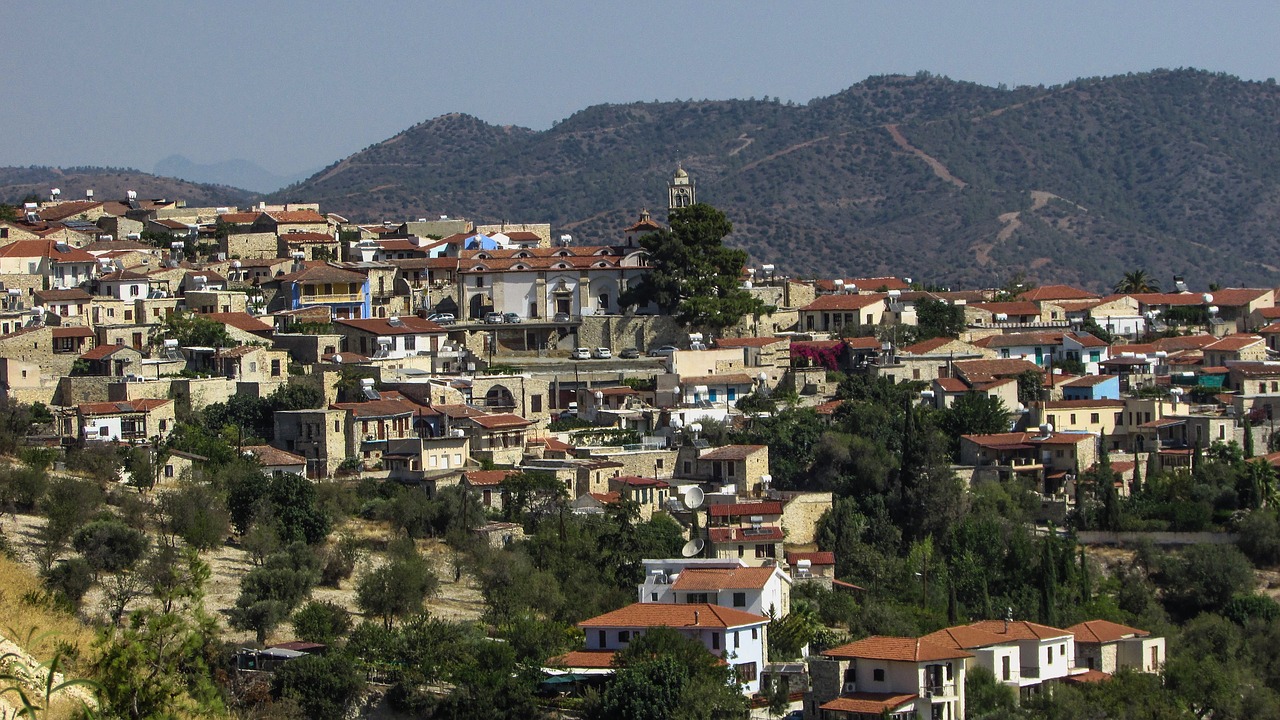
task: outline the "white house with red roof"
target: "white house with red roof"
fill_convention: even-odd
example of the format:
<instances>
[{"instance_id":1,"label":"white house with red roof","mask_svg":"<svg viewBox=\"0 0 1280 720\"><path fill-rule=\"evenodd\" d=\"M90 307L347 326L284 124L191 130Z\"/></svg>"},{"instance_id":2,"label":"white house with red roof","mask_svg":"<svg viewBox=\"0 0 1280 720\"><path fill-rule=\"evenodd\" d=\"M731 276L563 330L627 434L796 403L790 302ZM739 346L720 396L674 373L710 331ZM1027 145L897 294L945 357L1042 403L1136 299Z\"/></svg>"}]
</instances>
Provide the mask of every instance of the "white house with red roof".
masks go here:
<instances>
[{"instance_id":1,"label":"white house with red roof","mask_svg":"<svg viewBox=\"0 0 1280 720\"><path fill-rule=\"evenodd\" d=\"M148 275L128 270L117 270L97 277L98 295L110 297L125 301L133 301L149 297L151 279Z\"/></svg>"},{"instance_id":2,"label":"white house with red roof","mask_svg":"<svg viewBox=\"0 0 1280 720\"><path fill-rule=\"evenodd\" d=\"M340 319L334 322L334 329L344 337L343 350L357 352L375 359L403 359L407 357L433 355L437 353L447 337L446 330L434 322L411 315L382 318Z\"/></svg>"},{"instance_id":3,"label":"white house with red roof","mask_svg":"<svg viewBox=\"0 0 1280 720\"><path fill-rule=\"evenodd\" d=\"M1090 620L1072 626L1066 629L1073 634L1075 641L1075 663L1077 667L1113 674L1119 669L1128 669L1145 673L1159 673L1167 659L1164 637L1152 635L1147 631L1104 620Z\"/></svg>"},{"instance_id":4,"label":"white house with red roof","mask_svg":"<svg viewBox=\"0 0 1280 720\"><path fill-rule=\"evenodd\" d=\"M811 303L799 309L799 329L803 331L835 332L846 326L873 325L880 325L887 307L885 300L888 296L880 294L863 295L859 294L833 294L819 296Z\"/></svg>"},{"instance_id":5,"label":"white house with red roof","mask_svg":"<svg viewBox=\"0 0 1280 720\"><path fill-rule=\"evenodd\" d=\"M769 619L764 616L714 604L692 603L675 604L657 603L637 603L578 623L585 636L585 649L550 660L550 665L568 668L605 668L611 665L614 654L651 629L658 627L668 627L700 643L713 655L721 659L735 670L743 693L750 695L760 692L760 673L767 662L767 631Z\"/></svg>"},{"instance_id":6,"label":"white house with red roof","mask_svg":"<svg viewBox=\"0 0 1280 720\"><path fill-rule=\"evenodd\" d=\"M924 638L873 636L824 651L808 660L812 688L804 700L805 717L846 720L870 720L887 717L904 720L908 718L962 720L965 716L965 693L966 661L974 656L970 652L930 641Z\"/></svg>"},{"instance_id":7,"label":"white house with red roof","mask_svg":"<svg viewBox=\"0 0 1280 720\"><path fill-rule=\"evenodd\" d=\"M717 558L644 559L645 581L638 586L639 601L643 603L708 603L773 617L781 617L789 614L792 580L778 565L753 567L740 560L728 560Z\"/></svg>"},{"instance_id":8,"label":"white house with red roof","mask_svg":"<svg viewBox=\"0 0 1280 720\"><path fill-rule=\"evenodd\" d=\"M0 246L0 275L21 275L40 276L47 279L50 288L69 289L79 286L93 277L97 267L97 258L82 250L54 240L43 239L39 240L21 240Z\"/></svg>"},{"instance_id":9,"label":"white house with red roof","mask_svg":"<svg viewBox=\"0 0 1280 720\"><path fill-rule=\"evenodd\" d=\"M136 399L127 401L111 402L83 403L76 407L76 435L89 442L119 442L140 443L149 442L154 438L165 439L173 429L175 422L174 401L166 399ZM64 425L63 434L70 434L70 427Z\"/></svg>"},{"instance_id":10,"label":"white house with red roof","mask_svg":"<svg viewBox=\"0 0 1280 720\"><path fill-rule=\"evenodd\" d=\"M925 636L921 639L938 645L970 652L974 656L966 663L980 665L991 671L998 682L1020 689L1023 698L1040 691L1045 683L1061 680L1077 673L1075 637L1071 631L1026 621L984 620L965 625L948 627Z\"/></svg>"}]
</instances>

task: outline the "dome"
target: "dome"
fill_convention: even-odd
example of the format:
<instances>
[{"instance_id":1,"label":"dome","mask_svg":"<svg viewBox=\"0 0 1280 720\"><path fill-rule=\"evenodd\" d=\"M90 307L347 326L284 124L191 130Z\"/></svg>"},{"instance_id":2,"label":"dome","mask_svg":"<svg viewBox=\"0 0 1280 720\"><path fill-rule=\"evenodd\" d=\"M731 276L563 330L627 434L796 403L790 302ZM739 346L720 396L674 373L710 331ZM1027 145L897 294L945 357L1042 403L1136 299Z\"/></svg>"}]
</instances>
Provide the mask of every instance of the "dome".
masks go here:
<instances>
[{"instance_id":1,"label":"dome","mask_svg":"<svg viewBox=\"0 0 1280 720\"><path fill-rule=\"evenodd\" d=\"M680 179L688 179L688 174L682 167L678 166L673 178Z\"/></svg>"}]
</instances>

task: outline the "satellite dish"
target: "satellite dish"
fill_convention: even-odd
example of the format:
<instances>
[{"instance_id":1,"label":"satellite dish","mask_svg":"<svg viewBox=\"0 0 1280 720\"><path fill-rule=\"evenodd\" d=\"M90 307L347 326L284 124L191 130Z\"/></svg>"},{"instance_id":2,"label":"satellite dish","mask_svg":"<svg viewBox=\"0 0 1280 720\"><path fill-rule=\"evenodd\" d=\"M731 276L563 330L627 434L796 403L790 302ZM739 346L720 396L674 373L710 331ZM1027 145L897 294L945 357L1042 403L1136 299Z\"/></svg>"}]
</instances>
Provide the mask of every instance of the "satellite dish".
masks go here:
<instances>
[{"instance_id":1,"label":"satellite dish","mask_svg":"<svg viewBox=\"0 0 1280 720\"><path fill-rule=\"evenodd\" d=\"M335 354L332 359L335 364L341 364L342 360L341 355L339 354Z\"/></svg>"},{"instance_id":2,"label":"satellite dish","mask_svg":"<svg viewBox=\"0 0 1280 720\"><path fill-rule=\"evenodd\" d=\"M684 491L682 498L683 502L687 509L694 510L701 506L705 499L705 493L700 487L694 486Z\"/></svg>"},{"instance_id":3,"label":"satellite dish","mask_svg":"<svg viewBox=\"0 0 1280 720\"><path fill-rule=\"evenodd\" d=\"M705 545L705 541L700 538L694 538L684 545L681 552L682 556L690 558L695 557L701 554Z\"/></svg>"},{"instance_id":4,"label":"satellite dish","mask_svg":"<svg viewBox=\"0 0 1280 720\"><path fill-rule=\"evenodd\" d=\"M683 420L678 416L672 416L669 425L672 428L678 430L683 427Z\"/></svg>"}]
</instances>

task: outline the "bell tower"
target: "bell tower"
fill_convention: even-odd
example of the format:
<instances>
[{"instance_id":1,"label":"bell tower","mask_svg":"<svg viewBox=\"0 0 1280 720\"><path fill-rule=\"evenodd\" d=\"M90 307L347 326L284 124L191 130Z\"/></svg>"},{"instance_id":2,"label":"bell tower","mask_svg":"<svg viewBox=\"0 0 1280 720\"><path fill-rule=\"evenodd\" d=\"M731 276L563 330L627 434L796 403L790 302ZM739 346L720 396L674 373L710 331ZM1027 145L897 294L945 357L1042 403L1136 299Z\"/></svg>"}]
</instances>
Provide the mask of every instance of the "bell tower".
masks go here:
<instances>
[{"instance_id":1,"label":"bell tower","mask_svg":"<svg viewBox=\"0 0 1280 720\"><path fill-rule=\"evenodd\" d=\"M673 177L668 186L669 192L669 211L690 206L696 203L696 188L694 183L682 166L678 165Z\"/></svg>"}]
</instances>

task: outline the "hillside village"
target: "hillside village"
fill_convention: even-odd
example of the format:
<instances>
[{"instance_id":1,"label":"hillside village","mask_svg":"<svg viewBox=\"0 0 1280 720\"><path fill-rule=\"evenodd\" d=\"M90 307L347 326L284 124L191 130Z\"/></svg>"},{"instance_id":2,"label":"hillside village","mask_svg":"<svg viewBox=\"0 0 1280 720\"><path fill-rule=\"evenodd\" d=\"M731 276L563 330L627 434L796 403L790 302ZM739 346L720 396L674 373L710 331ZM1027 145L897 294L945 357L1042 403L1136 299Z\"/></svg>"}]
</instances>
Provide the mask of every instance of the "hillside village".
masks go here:
<instances>
[{"instance_id":1,"label":"hillside village","mask_svg":"<svg viewBox=\"0 0 1280 720\"><path fill-rule=\"evenodd\" d=\"M971 622L945 615L947 589L931 611L927 559L906 583L920 588L924 610L953 621L924 635L875 634L826 645L807 635L793 658L769 649L800 597L862 597L867 574L850 575L864 544L837 544L838 487L802 478L790 445L775 444L769 422L785 407L808 412L825 428L854 413L849 387L896 388L907 412L934 412L953 421L948 468L966 488L1017 482L1031 491L1026 525L1049 537L1091 533L1098 543L1127 528L1109 519L1114 505L1143 492L1143 478L1192 472L1213 447L1241 449L1280 467L1274 417L1280 413L1280 308L1273 288L1194 288L1197 279L1128 276L1113 295L1015 280L1000 288L940 288L914 277L789 278L768 265L743 267L738 286L768 308L717 332L683 326L659 305L622 303L658 263L643 242L666 229L647 210L619 238L573 237L532 221L478 225L461 218L433 217L365 226L311 204L189 207L179 199L45 197L0 220L0 382L8 402L43 409L23 445L144 453L146 471L124 466L110 482L160 496L201 476L203 433L222 438L266 477L299 475L317 486L334 482L398 485L431 498L463 497L484 515L468 533L496 550L532 539L523 517L539 502L544 516L612 517L621 507L645 523L670 519L681 548L665 557L644 557L631 602L576 621L577 646L543 659L539 683L555 697L576 698L617 671L615 661L634 641L659 626L699 642L728 668L758 717L791 711L805 718L966 718L966 674L979 668L1026 703L1058 686L1107 682L1117 672L1161 674L1169 659L1162 628L1134 627L1097 616L1057 628L1022 605ZM286 641L287 629L243 638L239 668L252 675L323 649L323 644ZM694 179L681 168L668 182L669 213L698 203ZM1216 529L1210 521L1137 528L1192 532ZM550 478L529 500L512 478ZM269 408L254 426L237 408ZM314 399L280 409L288 394ZM926 531L905 538L924 549Z\"/></svg>"}]
</instances>

